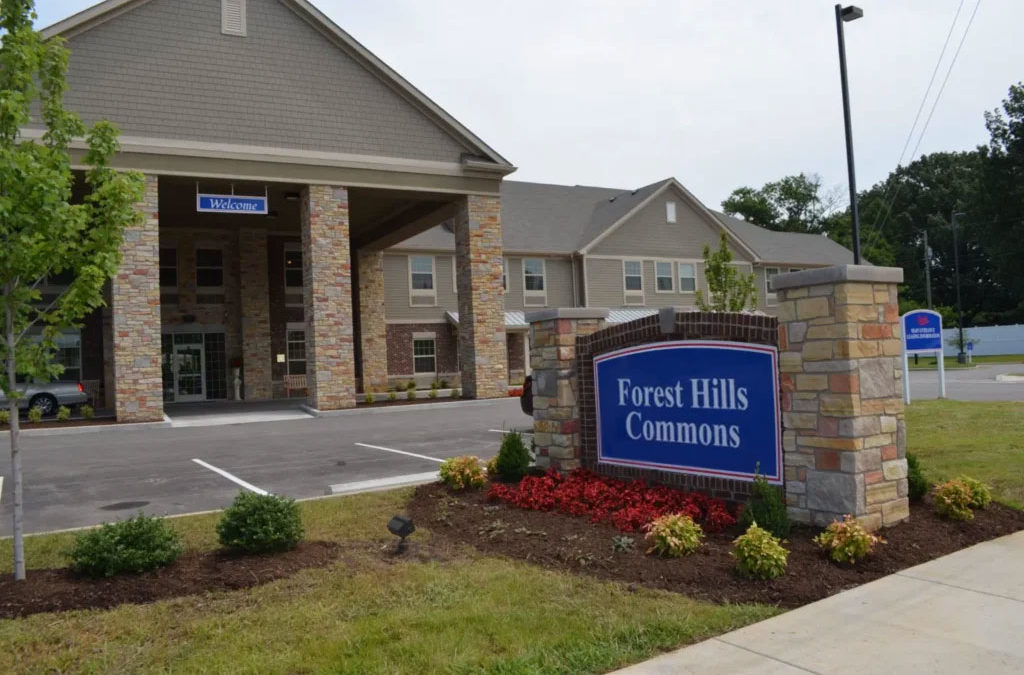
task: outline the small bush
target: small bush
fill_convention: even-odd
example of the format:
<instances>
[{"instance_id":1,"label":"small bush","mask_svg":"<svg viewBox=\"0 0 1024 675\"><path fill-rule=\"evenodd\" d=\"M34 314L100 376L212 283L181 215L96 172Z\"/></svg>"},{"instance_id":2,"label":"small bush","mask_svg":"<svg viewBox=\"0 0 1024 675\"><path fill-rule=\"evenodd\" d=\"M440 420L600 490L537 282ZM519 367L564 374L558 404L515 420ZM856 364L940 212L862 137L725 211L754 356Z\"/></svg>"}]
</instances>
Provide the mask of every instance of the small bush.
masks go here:
<instances>
[{"instance_id":1,"label":"small bush","mask_svg":"<svg viewBox=\"0 0 1024 675\"><path fill-rule=\"evenodd\" d=\"M408 390L414 390L418 387L416 383L413 379L413 381L409 381L406 386L407 391Z\"/></svg>"},{"instance_id":2,"label":"small bush","mask_svg":"<svg viewBox=\"0 0 1024 675\"><path fill-rule=\"evenodd\" d=\"M69 408L65 406L59 406L56 416L56 420L59 422L66 422L70 420L71 416L71 412Z\"/></svg>"},{"instance_id":3,"label":"small bush","mask_svg":"<svg viewBox=\"0 0 1024 675\"><path fill-rule=\"evenodd\" d=\"M655 519L648 525L645 537L652 545L647 552L669 557L678 557L696 551L704 537L704 533L701 527L688 515L677 513L664 515Z\"/></svg>"},{"instance_id":4,"label":"small bush","mask_svg":"<svg viewBox=\"0 0 1024 675\"><path fill-rule=\"evenodd\" d=\"M364 398L364 402L367 404L373 404L376 400L373 392L366 392Z\"/></svg>"},{"instance_id":5,"label":"small bush","mask_svg":"<svg viewBox=\"0 0 1024 675\"><path fill-rule=\"evenodd\" d=\"M460 389L453 389L451 397L455 399L459 399L462 397L462 393Z\"/></svg>"},{"instance_id":6,"label":"small bush","mask_svg":"<svg viewBox=\"0 0 1024 675\"><path fill-rule=\"evenodd\" d=\"M435 388L433 388L429 391L428 396L428 398L433 399L437 399L439 390Z\"/></svg>"},{"instance_id":7,"label":"small bush","mask_svg":"<svg viewBox=\"0 0 1024 675\"><path fill-rule=\"evenodd\" d=\"M0 425L9 425L10 421L10 411L7 409L0 409Z\"/></svg>"},{"instance_id":8,"label":"small bush","mask_svg":"<svg viewBox=\"0 0 1024 675\"><path fill-rule=\"evenodd\" d=\"M967 486L971 494L970 508L974 509L985 509L992 501L992 497L989 488L978 480L967 476L961 476L957 478Z\"/></svg>"},{"instance_id":9,"label":"small bush","mask_svg":"<svg viewBox=\"0 0 1024 675\"><path fill-rule=\"evenodd\" d=\"M877 543L886 543L881 537L868 533L852 515L847 514L842 521L833 521L824 531L814 538L814 542L822 549L828 553L831 559L837 562L845 562L854 563L870 554Z\"/></svg>"},{"instance_id":10,"label":"small bush","mask_svg":"<svg viewBox=\"0 0 1024 675\"><path fill-rule=\"evenodd\" d=\"M953 520L971 520L974 516L971 507L973 496L969 485L960 480L951 480L935 486L933 493L937 515L941 517Z\"/></svg>"},{"instance_id":11,"label":"small bush","mask_svg":"<svg viewBox=\"0 0 1024 675\"><path fill-rule=\"evenodd\" d=\"M417 399L417 391L413 388L411 388L406 390L406 400L413 401Z\"/></svg>"},{"instance_id":12,"label":"small bush","mask_svg":"<svg viewBox=\"0 0 1024 675\"><path fill-rule=\"evenodd\" d=\"M216 528L220 543L227 548L253 553L267 553L284 551L294 548L303 537L304 531L298 506L293 499L276 495L264 495L243 491L238 494L230 507L226 509Z\"/></svg>"},{"instance_id":13,"label":"small bush","mask_svg":"<svg viewBox=\"0 0 1024 675\"><path fill-rule=\"evenodd\" d=\"M42 410L37 407L33 407L28 410L27 417L27 421L30 423L40 423L42 420Z\"/></svg>"},{"instance_id":14,"label":"small bush","mask_svg":"<svg viewBox=\"0 0 1024 675\"><path fill-rule=\"evenodd\" d=\"M393 402L397 400L398 396L396 391L389 391L388 394L387 399L389 402Z\"/></svg>"},{"instance_id":15,"label":"small bush","mask_svg":"<svg viewBox=\"0 0 1024 675\"><path fill-rule=\"evenodd\" d=\"M498 477L497 462L497 454L488 460L485 464L485 471L488 479L492 480Z\"/></svg>"},{"instance_id":16,"label":"small bush","mask_svg":"<svg viewBox=\"0 0 1024 675\"><path fill-rule=\"evenodd\" d=\"M906 457L908 468L908 496L911 501L920 501L928 491L930 486L928 481L925 476L919 460L913 453L907 452Z\"/></svg>"},{"instance_id":17,"label":"small bush","mask_svg":"<svg viewBox=\"0 0 1024 675\"><path fill-rule=\"evenodd\" d=\"M734 540L734 551L732 555L736 558L738 573L746 578L768 580L784 575L787 565L788 551L782 546L779 539L775 537L767 530L760 527L755 523L751 523L745 533Z\"/></svg>"},{"instance_id":18,"label":"small bush","mask_svg":"<svg viewBox=\"0 0 1024 675\"><path fill-rule=\"evenodd\" d=\"M430 388L431 390L435 390L439 389L440 386L438 381L435 381L431 383Z\"/></svg>"},{"instance_id":19,"label":"small bush","mask_svg":"<svg viewBox=\"0 0 1024 675\"><path fill-rule=\"evenodd\" d=\"M449 388L449 383L446 379L442 379L439 381L439 385L441 389L445 389Z\"/></svg>"},{"instance_id":20,"label":"small bush","mask_svg":"<svg viewBox=\"0 0 1024 675\"><path fill-rule=\"evenodd\" d=\"M615 535L612 539L612 544L613 552L628 552L634 550L635 541L633 538L625 535Z\"/></svg>"},{"instance_id":21,"label":"small bush","mask_svg":"<svg viewBox=\"0 0 1024 675\"><path fill-rule=\"evenodd\" d=\"M95 417L95 411L93 407L87 404L83 404L79 410L81 415L83 419L90 420Z\"/></svg>"},{"instance_id":22,"label":"small bush","mask_svg":"<svg viewBox=\"0 0 1024 675\"><path fill-rule=\"evenodd\" d=\"M443 483L453 490L461 490L467 488L479 488L485 483L484 469L478 457L466 455L447 459L440 464L440 476Z\"/></svg>"},{"instance_id":23,"label":"small bush","mask_svg":"<svg viewBox=\"0 0 1024 675\"><path fill-rule=\"evenodd\" d=\"M93 577L108 577L124 573L138 573L175 562L185 548L179 536L164 520L140 514L133 518L109 524L78 534L70 551L71 565L76 572Z\"/></svg>"},{"instance_id":24,"label":"small bush","mask_svg":"<svg viewBox=\"0 0 1024 675\"><path fill-rule=\"evenodd\" d=\"M789 534L790 526L787 509L782 491L769 483L762 475L755 471L755 479L752 485L751 497L740 514L739 523L744 529L748 529L755 522L779 539L785 538Z\"/></svg>"},{"instance_id":25,"label":"small bush","mask_svg":"<svg viewBox=\"0 0 1024 675\"><path fill-rule=\"evenodd\" d=\"M522 435L517 432L510 432L505 434L497 457L496 466L498 474L503 480L512 482L521 480L528 470L532 459L529 451L523 441Z\"/></svg>"}]
</instances>

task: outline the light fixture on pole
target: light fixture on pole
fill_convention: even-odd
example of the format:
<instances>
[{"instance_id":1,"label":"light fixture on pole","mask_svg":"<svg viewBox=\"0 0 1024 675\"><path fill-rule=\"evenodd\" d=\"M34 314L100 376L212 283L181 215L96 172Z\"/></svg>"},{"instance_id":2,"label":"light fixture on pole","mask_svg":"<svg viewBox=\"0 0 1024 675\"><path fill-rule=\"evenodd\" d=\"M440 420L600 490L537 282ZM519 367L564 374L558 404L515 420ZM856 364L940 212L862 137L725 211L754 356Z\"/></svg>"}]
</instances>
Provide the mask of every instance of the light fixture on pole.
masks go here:
<instances>
[{"instance_id":1,"label":"light fixture on pole","mask_svg":"<svg viewBox=\"0 0 1024 675\"><path fill-rule=\"evenodd\" d=\"M851 117L849 95L846 58L844 28L843 24L863 17L863 10L855 6L843 7L836 3L835 8L843 103L850 200L853 252L854 256L854 264L861 264L860 229L859 212L857 198Z\"/></svg>"},{"instance_id":2,"label":"light fixture on pole","mask_svg":"<svg viewBox=\"0 0 1024 675\"><path fill-rule=\"evenodd\" d=\"M957 360L959 364L965 364L966 360L964 334L963 325L963 315L961 297L959 260L958 233L957 220L966 214L960 212L954 212L951 216L951 223L953 238L955 277L956 297L958 320L958 349Z\"/></svg>"}]
</instances>

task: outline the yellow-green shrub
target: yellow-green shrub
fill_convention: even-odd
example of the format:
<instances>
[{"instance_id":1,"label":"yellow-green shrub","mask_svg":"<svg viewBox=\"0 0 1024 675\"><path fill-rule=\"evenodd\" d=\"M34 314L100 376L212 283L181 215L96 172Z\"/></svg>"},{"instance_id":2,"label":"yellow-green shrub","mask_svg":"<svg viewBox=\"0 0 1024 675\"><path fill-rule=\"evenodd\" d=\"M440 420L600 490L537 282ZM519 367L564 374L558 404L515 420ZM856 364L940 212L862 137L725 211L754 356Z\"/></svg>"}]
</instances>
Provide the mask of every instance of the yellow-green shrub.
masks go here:
<instances>
[{"instance_id":1,"label":"yellow-green shrub","mask_svg":"<svg viewBox=\"0 0 1024 675\"><path fill-rule=\"evenodd\" d=\"M842 521L833 521L824 531L814 538L814 542L822 549L826 551L834 561L854 563L872 552L876 544L886 542L881 537L868 533L852 515L847 514Z\"/></svg>"},{"instance_id":2,"label":"yellow-green shrub","mask_svg":"<svg viewBox=\"0 0 1024 675\"><path fill-rule=\"evenodd\" d=\"M59 406L56 416L56 420L59 422L66 422L70 420L71 416L71 412L69 408L65 406Z\"/></svg>"},{"instance_id":3,"label":"yellow-green shrub","mask_svg":"<svg viewBox=\"0 0 1024 675\"><path fill-rule=\"evenodd\" d=\"M0 425L8 425L10 422L10 411L7 409L0 409Z\"/></svg>"},{"instance_id":4,"label":"yellow-green shrub","mask_svg":"<svg viewBox=\"0 0 1024 675\"><path fill-rule=\"evenodd\" d=\"M488 479L494 479L498 476L497 461L498 457L496 455L487 460L485 465L485 469L486 473Z\"/></svg>"},{"instance_id":5,"label":"yellow-green shrub","mask_svg":"<svg viewBox=\"0 0 1024 675\"><path fill-rule=\"evenodd\" d=\"M955 479L936 485L933 494L937 514L941 517L954 520L971 520L974 516L971 507L973 496L969 485L961 480Z\"/></svg>"},{"instance_id":6,"label":"yellow-green shrub","mask_svg":"<svg viewBox=\"0 0 1024 675\"><path fill-rule=\"evenodd\" d=\"M440 475L442 482L450 488L456 490L481 487L485 482L484 470L478 457L466 455L447 459L440 465Z\"/></svg>"},{"instance_id":7,"label":"yellow-green shrub","mask_svg":"<svg viewBox=\"0 0 1024 675\"><path fill-rule=\"evenodd\" d=\"M30 423L40 423L42 420L42 410L37 407L33 407L28 410L27 417L27 421Z\"/></svg>"},{"instance_id":8,"label":"yellow-green shrub","mask_svg":"<svg viewBox=\"0 0 1024 675\"><path fill-rule=\"evenodd\" d=\"M737 570L741 576L753 579L772 579L784 574L787 566L788 552L781 544L779 540L766 530L759 527L754 523L742 534L733 541L735 550L732 554L735 558L737 563Z\"/></svg>"},{"instance_id":9,"label":"yellow-green shrub","mask_svg":"<svg viewBox=\"0 0 1024 675\"><path fill-rule=\"evenodd\" d=\"M961 476L957 478L967 486L971 494L971 500L970 504L971 508L977 508L984 509L991 503L992 499L989 488L978 480L967 476Z\"/></svg>"},{"instance_id":10,"label":"yellow-green shrub","mask_svg":"<svg viewBox=\"0 0 1024 675\"><path fill-rule=\"evenodd\" d=\"M645 537L651 545L647 552L669 557L678 557L696 551L704 537L704 533L700 525L694 522L690 516L683 514L666 514L655 519L648 525Z\"/></svg>"}]
</instances>

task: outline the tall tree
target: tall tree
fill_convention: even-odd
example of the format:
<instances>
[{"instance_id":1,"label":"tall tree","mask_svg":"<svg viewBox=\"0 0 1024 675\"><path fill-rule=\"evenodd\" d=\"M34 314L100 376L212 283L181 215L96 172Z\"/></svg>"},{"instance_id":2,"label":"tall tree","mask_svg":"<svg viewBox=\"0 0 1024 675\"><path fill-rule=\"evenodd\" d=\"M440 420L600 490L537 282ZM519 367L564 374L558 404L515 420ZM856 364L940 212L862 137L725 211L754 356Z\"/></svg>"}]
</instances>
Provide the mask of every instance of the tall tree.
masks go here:
<instances>
[{"instance_id":1,"label":"tall tree","mask_svg":"<svg viewBox=\"0 0 1024 675\"><path fill-rule=\"evenodd\" d=\"M117 127L107 122L99 122L88 131L77 116L63 107L69 53L59 38L44 40L31 23L36 19L33 0L4 0L0 5L0 232L0 322L3 338L0 353L4 366L0 387L9 401L14 533L14 571L16 580L25 579L21 456L19 443L18 380L22 377L41 382L60 374L62 367L54 363L55 338L62 330L76 325L86 314L102 304L103 287L117 269L123 229L142 218L133 207L142 197L142 178L138 174L116 172L108 164L117 147ZM70 146L74 138L85 136L87 148L83 181L84 198L78 203L71 203L75 178L71 166ZM39 288L46 278L58 274L70 280L56 298L44 303ZM30 125L44 128L38 141L24 133Z\"/></svg>"},{"instance_id":2,"label":"tall tree","mask_svg":"<svg viewBox=\"0 0 1024 675\"><path fill-rule=\"evenodd\" d=\"M722 203L723 210L730 215L738 215L750 222L772 230L795 232L821 232L825 218L836 209L838 200L836 190L825 190L819 175L801 173L796 175L786 176L777 181L770 182L757 189L745 186L736 189Z\"/></svg>"}]
</instances>

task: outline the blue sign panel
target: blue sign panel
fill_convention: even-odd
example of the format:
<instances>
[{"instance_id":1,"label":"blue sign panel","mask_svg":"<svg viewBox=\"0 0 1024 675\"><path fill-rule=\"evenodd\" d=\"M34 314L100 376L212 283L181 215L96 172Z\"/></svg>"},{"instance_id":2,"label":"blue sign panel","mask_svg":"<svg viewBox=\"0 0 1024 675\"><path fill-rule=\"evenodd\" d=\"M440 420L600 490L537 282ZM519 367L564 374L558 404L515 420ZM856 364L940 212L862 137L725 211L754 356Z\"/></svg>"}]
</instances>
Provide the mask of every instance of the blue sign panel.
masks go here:
<instances>
[{"instance_id":1,"label":"blue sign panel","mask_svg":"<svg viewBox=\"0 0 1024 675\"><path fill-rule=\"evenodd\" d=\"M598 462L610 464L752 481L756 470L771 483L782 484L782 451L778 396L777 351L774 347L742 343L695 340L651 343L602 354L594 358L598 453Z\"/></svg>"},{"instance_id":2,"label":"blue sign panel","mask_svg":"<svg viewBox=\"0 0 1024 675\"><path fill-rule=\"evenodd\" d=\"M928 351L939 351L943 350L942 335L942 323L941 316L936 312L929 310L915 310L904 314L903 319L903 336L905 351L908 353Z\"/></svg>"},{"instance_id":3,"label":"blue sign panel","mask_svg":"<svg viewBox=\"0 0 1024 675\"><path fill-rule=\"evenodd\" d=\"M268 211L268 200L266 196L248 196L203 194L199 193L197 197L197 212L267 215Z\"/></svg>"}]
</instances>

